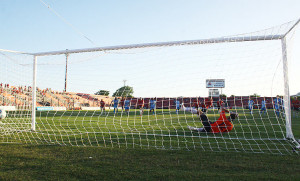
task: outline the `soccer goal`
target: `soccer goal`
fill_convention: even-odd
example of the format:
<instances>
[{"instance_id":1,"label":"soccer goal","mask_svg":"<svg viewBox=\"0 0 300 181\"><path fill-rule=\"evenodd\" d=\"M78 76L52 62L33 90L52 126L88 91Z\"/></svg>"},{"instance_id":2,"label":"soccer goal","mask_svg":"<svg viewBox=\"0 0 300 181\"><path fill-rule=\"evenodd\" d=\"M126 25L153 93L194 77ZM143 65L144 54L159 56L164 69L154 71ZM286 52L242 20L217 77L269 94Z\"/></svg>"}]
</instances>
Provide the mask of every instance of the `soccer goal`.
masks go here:
<instances>
[{"instance_id":1,"label":"soccer goal","mask_svg":"<svg viewBox=\"0 0 300 181\"><path fill-rule=\"evenodd\" d=\"M291 52L291 47L298 20L260 31L244 34L195 40L139 44L34 53L29 53L5 50L0 50L0 83L0 109L6 111L6 117L0 120L0 143L43 144L129 148L179 149L213 151L226 151L283 154L291 154L300 149L294 135L299 136L300 117L292 115L290 97L288 64ZM221 86L212 80L221 80Z\"/></svg>"}]
</instances>

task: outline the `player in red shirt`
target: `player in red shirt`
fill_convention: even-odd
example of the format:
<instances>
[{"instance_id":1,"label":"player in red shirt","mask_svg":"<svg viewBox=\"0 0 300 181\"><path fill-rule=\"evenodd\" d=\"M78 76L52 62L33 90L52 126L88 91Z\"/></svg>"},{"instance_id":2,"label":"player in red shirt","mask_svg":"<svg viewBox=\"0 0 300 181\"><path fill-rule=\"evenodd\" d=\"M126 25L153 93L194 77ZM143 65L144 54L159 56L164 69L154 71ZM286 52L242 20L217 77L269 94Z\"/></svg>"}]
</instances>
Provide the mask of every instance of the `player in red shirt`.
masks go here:
<instances>
[{"instance_id":1,"label":"player in red shirt","mask_svg":"<svg viewBox=\"0 0 300 181\"><path fill-rule=\"evenodd\" d=\"M210 98L205 98L203 103L202 106L202 112L206 113L208 108L210 108L213 104L213 100Z\"/></svg>"},{"instance_id":2,"label":"player in red shirt","mask_svg":"<svg viewBox=\"0 0 300 181\"><path fill-rule=\"evenodd\" d=\"M105 101L104 103L103 99L101 99L100 104L100 109L103 113L103 110L105 113Z\"/></svg>"},{"instance_id":3,"label":"player in red shirt","mask_svg":"<svg viewBox=\"0 0 300 181\"><path fill-rule=\"evenodd\" d=\"M193 107L198 110L199 108L200 100L198 100L198 97L194 102L194 103Z\"/></svg>"},{"instance_id":4,"label":"player in red shirt","mask_svg":"<svg viewBox=\"0 0 300 181\"><path fill-rule=\"evenodd\" d=\"M202 112L206 112L206 108L203 100L201 103L200 101L200 107Z\"/></svg>"},{"instance_id":5,"label":"player in red shirt","mask_svg":"<svg viewBox=\"0 0 300 181\"><path fill-rule=\"evenodd\" d=\"M143 98L140 98L137 103L137 108L140 109L140 116L144 115L143 114L144 108L144 102Z\"/></svg>"},{"instance_id":6,"label":"player in red shirt","mask_svg":"<svg viewBox=\"0 0 300 181\"><path fill-rule=\"evenodd\" d=\"M120 105L123 111L124 107L124 101L125 101L123 97L122 98L120 101Z\"/></svg>"},{"instance_id":7,"label":"player in red shirt","mask_svg":"<svg viewBox=\"0 0 300 181\"><path fill-rule=\"evenodd\" d=\"M217 105L219 111L223 106L224 102L222 99L221 100L220 98L217 102Z\"/></svg>"},{"instance_id":8,"label":"player in red shirt","mask_svg":"<svg viewBox=\"0 0 300 181\"><path fill-rule=\"evenodd\" d=\"M220 114L220 116L217 121L213 122L209 121L206 115L201 111L197 111L198 116L199 115L203 125L203 128L188 127L190 130L195 131L201 132L216 133L230 132L233 128L233 126L232 121L238 117L238 114L236 113L230 112L226 109L222 108ZM226 112L230 113L230 116L228 117L225 116Z\"/></svg>"}]
</instances>

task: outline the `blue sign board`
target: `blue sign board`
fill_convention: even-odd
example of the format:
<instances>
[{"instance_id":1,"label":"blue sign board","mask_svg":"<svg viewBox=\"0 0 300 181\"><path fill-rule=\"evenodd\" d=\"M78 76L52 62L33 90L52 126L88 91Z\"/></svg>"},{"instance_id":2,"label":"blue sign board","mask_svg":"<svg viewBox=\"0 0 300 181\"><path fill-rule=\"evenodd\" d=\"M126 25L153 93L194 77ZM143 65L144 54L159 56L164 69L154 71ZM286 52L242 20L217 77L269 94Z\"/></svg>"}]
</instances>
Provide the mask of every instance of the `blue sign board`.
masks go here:
<instances>
[{"instance_id":1,"label":"blue sign board","mask_svg":"<svg viewBox=\"0 0 300 181\"><path fill-rule=\"evenodd\" d=\"M53 107L36 107L36 110L39 111L49 111L53 110Z\"/></svg>"}]
</instances>

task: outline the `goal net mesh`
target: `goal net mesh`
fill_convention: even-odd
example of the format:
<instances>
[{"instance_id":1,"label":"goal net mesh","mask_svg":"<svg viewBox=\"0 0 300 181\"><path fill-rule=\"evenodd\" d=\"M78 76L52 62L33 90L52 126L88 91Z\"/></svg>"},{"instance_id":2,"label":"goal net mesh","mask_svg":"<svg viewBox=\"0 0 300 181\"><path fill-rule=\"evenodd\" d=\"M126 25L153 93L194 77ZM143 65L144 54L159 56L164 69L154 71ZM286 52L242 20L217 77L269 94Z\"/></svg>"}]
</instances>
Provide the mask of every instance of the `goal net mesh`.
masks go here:
<instances>
[{"instance_id":1,"label":"goal net mesh","mask_svg":"<svg viewBox=\"0 0 300 181\"><path fill-rule=\"evenodd\" d=\"M281 26L247 34L236 35L231 37L221 37L229 41L218 42L213 39L204 40L201 44L191 42L173 45L156 46L116 47L110 50L102 49L90 52L70 53L42 56L37 56L36 97L36 114L35 131L31 131L32 115L33 55L11 52L1 51L0 56L1 93L0 100L0 109L6 109L7 115L5 119L0 120L0 142L7 143L52 144L78 146L86 146L140 148L175 149L218 151L232 151L283 154L290 154L297 144L294 140L288 141L286 137L286 111L283 100L285 80L284 80L282 44L281 40L272 40L272 36L281 35L287 32L295 22L291 22ZM219 106L239 114L238 118L232 121L233 129L229 132L215 133L190 130L189 127L199 128L204 127L198 115L182 109L182 105L187 108L205 111L209 121L214 122L220 117ZM209 89L206 80L221 79L225 81L225 88L212 87L216 95L209 96ZM239 41L244 38L265 37L269 40L247 41ZM287 49L290 50L292 36L287 36ZM100 90L109 91L109 95L95 95ZM132 88L133 92L129 93L128 89L122 89L123 86ZM125 99L129 104L129 110L125 109ZM144 106L141 110L140 97L143 101ZM114 105L115 96L118 101L118 106ZM101 99L104 103L104 109L101 109ZM292 121L300 120L292 116ZM280 101L276 102L278 94ZM250 100L254 102L249 106ZM238 42L233 37L238 37ZM150 111L151 107L155 109Z\"/></svg>"}]
</instances>

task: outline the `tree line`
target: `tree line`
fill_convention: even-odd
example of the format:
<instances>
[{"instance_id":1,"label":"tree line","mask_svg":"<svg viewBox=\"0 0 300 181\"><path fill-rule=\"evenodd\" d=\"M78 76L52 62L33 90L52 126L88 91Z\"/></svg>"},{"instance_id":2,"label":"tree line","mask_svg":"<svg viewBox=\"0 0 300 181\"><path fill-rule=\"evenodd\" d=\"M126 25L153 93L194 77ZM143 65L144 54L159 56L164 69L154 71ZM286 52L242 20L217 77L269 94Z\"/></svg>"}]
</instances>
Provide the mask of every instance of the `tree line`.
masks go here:
<instances>
[{"instance_id":1,"label":"tree line","mask_svg":"<svg viewBox=\"0 0 300 181\"><path fill-rule=\"evenodd\" d=\"M133 92L134 94L133 87L127 86L123 86L121 87L115 91L112 95L114 97L133 97ZM95 95L98 95L109 96L110 92L107 90L100 90L96 92Z\"/></svg>"}]
</instances>

